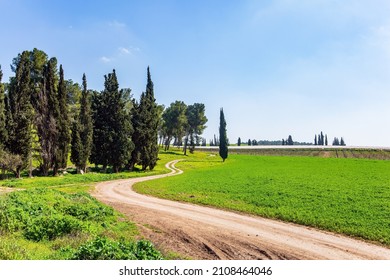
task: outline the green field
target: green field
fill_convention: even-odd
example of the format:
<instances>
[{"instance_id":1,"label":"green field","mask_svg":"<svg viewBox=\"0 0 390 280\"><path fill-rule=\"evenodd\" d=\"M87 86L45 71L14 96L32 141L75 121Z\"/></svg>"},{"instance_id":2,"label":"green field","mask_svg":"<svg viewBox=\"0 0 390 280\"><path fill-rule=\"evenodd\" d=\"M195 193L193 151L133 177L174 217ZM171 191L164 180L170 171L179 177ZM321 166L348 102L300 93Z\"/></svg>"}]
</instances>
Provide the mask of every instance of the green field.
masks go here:
<instances>
[{"instance_id":1,"label":"green field","mask_svg":"<svg viewBox=\"0 0 390 280\"><path fill-rule=\"evenodd\" d=\"M249 213L311 226L378 242L390 246L390 161L361 159L328 158L293 156L265 156L231 155L226 162L222 163L219 157L198 152L197 158L190 157L185 161L178 163L177 167L186 171L181 175L137 184L135 188L139 192L169 199L207 205Z\"/></svg>"}]
</instances>

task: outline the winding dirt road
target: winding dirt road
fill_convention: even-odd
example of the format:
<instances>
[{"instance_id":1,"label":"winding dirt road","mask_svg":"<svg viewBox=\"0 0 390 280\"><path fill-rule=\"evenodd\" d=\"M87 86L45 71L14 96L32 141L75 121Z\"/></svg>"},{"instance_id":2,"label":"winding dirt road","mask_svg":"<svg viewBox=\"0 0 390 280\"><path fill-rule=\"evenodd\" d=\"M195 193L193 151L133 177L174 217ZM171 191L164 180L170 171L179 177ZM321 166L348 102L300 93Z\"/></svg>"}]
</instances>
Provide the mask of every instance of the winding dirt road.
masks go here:
<instances>
[{"instance_id":1,"label":"winding dirt road","mask_svg":"<svg viewBox=\"0 0 390 280\"><path fill-rule=\"evenodd\" d=\"M172 161L165 166L172 171L168 174L98 183L93 194L96 198L120 211L138 224L144 237L150 240L161 250L166 253L177 252L180 256L195 259L242 259L246 260L261 259L330 259L334 260L349 259L390 259L390 249L343 236L330 233L303 226L220 210L212 208L171 201L143 195L134 192L131 187L133 183L181 174L182 171L174 166L179 161Z\"/></svg>"}]
</instances>

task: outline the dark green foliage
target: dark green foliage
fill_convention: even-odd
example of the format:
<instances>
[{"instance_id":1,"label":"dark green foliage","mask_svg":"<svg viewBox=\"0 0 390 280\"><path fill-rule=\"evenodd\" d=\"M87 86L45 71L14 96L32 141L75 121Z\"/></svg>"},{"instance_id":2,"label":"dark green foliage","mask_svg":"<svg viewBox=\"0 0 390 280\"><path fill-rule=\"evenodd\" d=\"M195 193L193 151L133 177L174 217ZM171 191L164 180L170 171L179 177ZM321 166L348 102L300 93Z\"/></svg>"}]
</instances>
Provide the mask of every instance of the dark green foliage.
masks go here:
<instances>
[{"instance_id":1,"label":"dark green foliage","mask_svg":"<svg viewBox=\"0 0 390 280\"><path fill-rule=\"evenodd\" d=\"M326 134L325 137L325 145L328 146L328 138Z\"/></svg>"},{"instance_id":2,"label":"dark green foliage","mask_svg":"<svg viewBox=\"0 0 390 280\"><path fill-rule=\"evenodd\" d=\"M2 84L2 80L3 74L1 68L1 64L0 67L0 149L4 148L6 144L8 136L8 134L6 128L6 111L5 104L4 85Z\"/></svg>"},{"instance_id":3,"label":"dark green foliage","mask_svg":"<svg viewBox=\"0 0 390 280\"><path fill-rule=\"evenodd\" d=\"M239 137L237 142L237 146L241 146L241 138Z\"/></svg>"},{"instance_id":4,"label":"dark green foliage","mask_svg":"<svg viewBox=\"0 0 390 280\"><path fill-rule=\"evenodd\" d=\"M91 163L100 164L105 168L110 164L113 168L114 172L118 172L128 161L134 148L134 145L131 139L133 133L133 129L130 118L128 107L130 101L129 96L125 96L126 91L119 90L119 86L116 75L115 70L105 77L105 90L100 94L96 92L93 96L93 102L92 104L94 124L93 143L93 149L91 157Z\"/></svg>"},{"instance_id":5,"label":"dark green foliage","mask_svg":"<svg viewBox=\"0 0 390 280\"><path fill-rule=\"evenodd\" d=\"M12 119L12 127L9 127L8 134L9 138L8 143L8 148L11 153L21 156L23 164L16 169L16 177L20 177L20 173L23 168L27 166L31 153L31 128L33 116L33 109L30 100L30 74L31 64L28 51L24 51L19 57L18 63L15 66L16 76L10 79L9 98L9 104L10 116L9 120Z\"/></svg>"},{"instance_id":6,"label":"dark green foliage","mask_svg":"<svg viewBox=\"0 0 390 280\"><path fill-rule=\"evenodd\" d=\"M153 169L157 163L158 153L158 131L160 120L160 111L154 97L154 88L150 73L149 66L147 72L147 82L146 91L141 94L140 100L139 104L135 102L132 113L132 121L134 129L133 140L135 147L134 151L132 153L130 163L130 169L136 164L140 164L142 166L142 170L146 170L146 168Z\"/></svg>"},{"instance_id":7,"label":"dark green foliage","mask_svg":"<svg viewBox=\"0 0 390 280\"><path fill-rule=\"evenodd\" d=\"M85 74L83 74L83 87L80 104L80 112L72 128L72 140L71 157L71 161L75 164L78 171L83 171L85 174L87 167L87 162L90 156L92 147L92 138L93 130L91 108L90 99L89 94L87 88L87 83Z\"/></svg>"},{"instance_id":8,"label":"dark green foliage","mask_svg":"<svg viewBox=\"0 0 390 280\"><path fill-rule=\"evenodd\" d=\"M220 113L219 135L219 154L223 160L223 162L225 161L228 156L228 143L226 125L226 121L224 115L223 108L221 108Z\"/></svg>"},{"instance_id":9,"label":"dark green foliage","mask_svg":"<svg viewBox=\"0 0 390 280\"><path fill-rule=\"evenodd\" d=\"M57 94L57 83L58 79L57 68L57 60L53 58L48 61L43 70L43 86L41 91L37 91L36 110L36 122L41 152L42 161L41 168L43 175L47 176L49 171L57 160L56 156L58 147L58 131L57 122L60 116L59 104Z\"/></svg>"},{"instance_id":10,"label":"dark green foliage","mask_svg":"<svg viewBox=\"0 0 390 280\"><path fill-rule=\"evenodd\" d=\"M314 145L318 145L317 139L317 135L315 135L314 144Z\"/></svg>"},{"instance_id":11,"label":"dark green foliage","mask_svg":"<svg viewBox=\"0 0 390 280\"><path fill-rule=\"evenodd\" d=\"M343 138L344 137L341 137L340 144L340 146L346 146L345 142Z\"/></svg>"},{"instance_id":12,"label":"dark green foliage","mask_svg":"<svg viewBox=\"0 0 390 280\"><path fill-rule=\"evenodd\" d=\"M79 124L78 120L74 120L72 125L71 144L71 152L70 159L73 164L75 164L76 167L80 167L82 163L80 162L82 150L83 149L80 136L80 127L79 129L80 124Z\"/></svg>"},{"instance_id":13,"label":"dark green foliage","mask_svg":"<svg viewBox=\"0 0 390 280\"><path fill-rule=\"evenodd\" d=\"M248 144L247 142L248 146L250 146L252 145L252 143L251 139L248 139Z\"/></svg>"},{"instance_id":14,"label":"dark green foliage","mask_svg":"<svg viewBox=\"0 0 390 280\"><path fill-rule=\"evenodd\" d=\"M59 117L57 120L58 134L58 146L55 164L55 169L62 168L66 168L69 150L69 146L71 139L70 119L68 113L67 94L66 87L62 65L60 65L60 69L59 74L60 76L58 88Z\"/></svg>"},{"instance_id":15,"label":"dark green foliage","mask_svg":"<svg viewBox=\"0 0 390 280\"><path fill-rule=\"evenodd\" d=\"M141 240L136 242L132 242L120 241L121 242L112 241L104 237L98 237L93 240L79 247L71 259L80 260L162 260L162 255L154 247L149 241Z\"/></svg>"}]
</instances>

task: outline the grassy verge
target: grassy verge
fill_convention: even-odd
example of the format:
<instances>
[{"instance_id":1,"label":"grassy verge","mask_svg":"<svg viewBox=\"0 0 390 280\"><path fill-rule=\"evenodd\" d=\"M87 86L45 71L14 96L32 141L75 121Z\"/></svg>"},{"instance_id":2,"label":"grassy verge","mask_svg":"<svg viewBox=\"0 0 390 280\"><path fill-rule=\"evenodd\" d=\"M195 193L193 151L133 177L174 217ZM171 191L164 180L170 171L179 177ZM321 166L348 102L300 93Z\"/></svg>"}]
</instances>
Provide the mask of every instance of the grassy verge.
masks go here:
<instances>
[{"instance_id":1,"label":"grassy verge","mask_svg":"<svg viewBox=\"0 0 390 280\"><path fill-rule=\"evenodd\" d=\"M212 206L249 213L311 226L378 242L390 247L390 161L358 159L305 157L295 156L265 156L231 155L224 164L218 157L203 154L204 157L190 158L176 165L185 171L182 175L136 184L135 189L139 192L165 198Z\"/></svg>"}]
</instances>

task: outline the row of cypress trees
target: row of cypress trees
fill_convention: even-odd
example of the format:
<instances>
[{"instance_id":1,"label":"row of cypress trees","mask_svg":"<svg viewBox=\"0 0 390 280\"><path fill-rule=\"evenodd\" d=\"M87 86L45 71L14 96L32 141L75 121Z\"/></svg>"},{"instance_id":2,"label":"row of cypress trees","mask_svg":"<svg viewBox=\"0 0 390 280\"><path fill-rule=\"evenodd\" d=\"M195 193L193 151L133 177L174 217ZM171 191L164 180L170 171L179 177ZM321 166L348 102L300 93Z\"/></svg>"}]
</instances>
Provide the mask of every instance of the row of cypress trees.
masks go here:
<instances>
[{"instance_id":1,"label":"row of cypress trees","mask_svg":"<svg viewBox=\"0 0 390 280\"><path fill-rule=\"evenodd\" d=\"M149 68L147 70L147 82L146 91L142 93L139 102L130 98L130 89L120 89L115 71L105 76L104 89L101 93L87 89L87 77L83 74L82 90L79 102L79 108L74 115L70 116L69 99L62 64L58 70L56 58L48 58L47 54L35 48L33 51L24 51L15 58L11 67L15 74L8 83L1 83L2 73L0 66L0 148L1 158L6 160L0 161L0 168L11 170L18 178L23 169L30 167L30 176L32 172L32 159L34 155L39 162L40 170L43 175L48 175L50 170L56 175L59 169L66 168L69 153L71 160L79 172L86 172L88 162L103 166L104 171L110 165L115 173L124 168L133 169L135 164L139 164L143 170L147 168L152 169L156 166L158 152L157 135L161 114L154 96L154 91Z\"/></svg>"}]
</instances>

